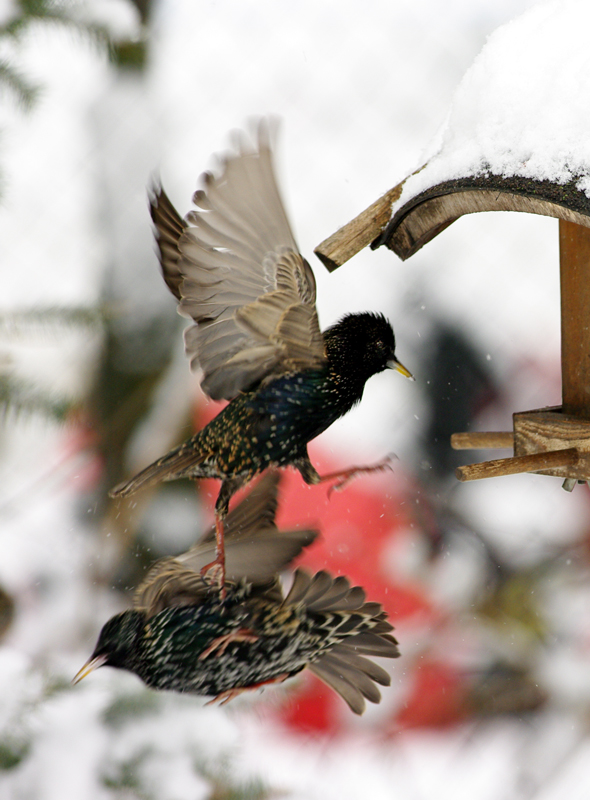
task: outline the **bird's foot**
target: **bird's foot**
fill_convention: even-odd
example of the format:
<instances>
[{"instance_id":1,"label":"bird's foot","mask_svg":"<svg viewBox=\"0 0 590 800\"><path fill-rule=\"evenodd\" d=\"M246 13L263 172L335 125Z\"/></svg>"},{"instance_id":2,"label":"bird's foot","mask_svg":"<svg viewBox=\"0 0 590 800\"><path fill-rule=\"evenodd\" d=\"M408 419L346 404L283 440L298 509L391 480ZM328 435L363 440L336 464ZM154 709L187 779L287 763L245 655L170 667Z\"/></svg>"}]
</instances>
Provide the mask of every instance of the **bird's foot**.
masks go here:
<instances>
[{"instance_id":1,"label":"bird's foot","mask_svg":"<svg viewBox=\"0 0 590 800\"><path fill-rule=\"evenodd\" d=\"M216 513L215 520L216 546L216 557L214 561L204 566L201 570L201 576L205 583L212 588L219 591L220 600L223 602L227 594L225 582L225 557L224 536L223 517L221 513Z\"/></svg>"},{"instance_id":2,"label":"bird's foot","mask_svg":"<svg viewBox=\"0 0 590 800\"><path fill-rule=\"evenodd\" d=\"M289 676L288 672L273 678L247 687L243 687L224 691L205 704L210 705L218 701L220 705L224 705L232 699L245 692L251 691L271 684L284 682Z\"/></svg>"},{"instance_id":3,"label":"bird's foot","mask_svg":"<svg viewBox=\"0 0 590 800\"><path fill-rule=\"evenodd\" d=\"M233 642L256 642L260 638L248 629L240 629L231 633L216 638L199 656L199 660L203 660L211 654L215 652L217 656L222 656L229 645Z\"/></svg>"},{"instance_id":4,"label":"bird's foot","mask_svg":"<svg viewBox=\"0 0 590 800\"><path fill-rule=\"evenodd\" d=\"M200 572L201 577L208 587L219 592L220 600L224 601L226 597L225 574L225 559L221 560L218 558L203 567Z\"/></svg>"},{"instance_id":5,"label":"bird's foot","mask_svg":"<svg viewBox=\"0 0 590 800\"><path fill-rule=\"evenodd\" d=\"M328 490L328 498L335 491L339 492L351 481L359 475L388 470L393 471L392 461L398 457L394 454L391 454L381 461L371 465L352 467L341 471L330 473L326 475L320 476L320 482L324 482L332 480L337 480Z\"/></svg>"}]
</instances>

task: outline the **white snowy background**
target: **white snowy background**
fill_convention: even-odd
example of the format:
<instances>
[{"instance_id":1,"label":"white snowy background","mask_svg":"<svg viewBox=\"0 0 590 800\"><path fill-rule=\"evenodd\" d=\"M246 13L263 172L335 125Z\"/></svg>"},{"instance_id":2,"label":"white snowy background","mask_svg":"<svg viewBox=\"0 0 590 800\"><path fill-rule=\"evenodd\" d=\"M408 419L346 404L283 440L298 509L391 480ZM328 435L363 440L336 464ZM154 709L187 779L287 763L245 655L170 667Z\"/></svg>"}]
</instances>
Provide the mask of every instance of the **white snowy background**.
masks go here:
<instances>
[{"instance_id":1,"label":"white snowy background","mask_svg":"<svg viewBox=\"0 0 590 800\"><path fill-rule=\"evenodd\" d=\"M101 345L100 329L27 325L25 331L5 320L14 311L55 306L98 306L107 276L116 289L120 324L163 307L175 313L158 273L146 203L146 185L158 174L180 213L186 213L200 174L228 144L228 132L267 112L282 118L276 167L301 251L314 263L322 327L349 310L380 309L394 321L400 358L420 379L421 345L439 320L454 324L482 353L505 394L504 412L489 414L480 427L509 430L510 412L560 403L557 221L516 214L486 214L462 219L403 265L390 251L364 252L330 276L312 255L312 248L419 165L449 111L455 88L493 30L538 3L527 0L339 0L301 0L160 0L150 26L149 63L144 75L116 72L103 53L78 34L45 24L32 28L18 48L3 41L2 49L43 90L31 111L24 113L5 91L0 99L2 194L0 210L0 364L3 372L29 379L57 396L82 397L90 384ZM335 740L294 738L261 710L273 701L273 689L217 709L199 699L148 692L135 677L104 668L72 689L68 682L89 655L101 624L121 606L121 596L93 583L99 551L91 507L80 509L82 491L92 479L92 458L73 441L69 429L35 416L8 414L0 435L0 584L16 603L16 617L0 645L0 797L42 800L128 798L183 800L217 797L477 799L481 800L587 798L590 791L590 740L586 737L590 695L590 596L586 563L566 562L541 603L553 635L533 671L552 699L537 715L501 717L436 730L420 728L382 739L372 725L402 700L408 666L403 657L392 667L393 685L382 702ZM453 503L502 551L523 563L534 563L540 553L583 540L590 519L586 486L566 494L555 479L518 475L454 490ZM328 448L366 460L392 451L409 464L424 424L424 402L416 385L383 374L369 382L362 405L324 435ZM133 36L138 24L134 10L122 0L92 0L71 4L88 18L104 21L121 37ZM470 561L450 555L433 577L433 593L450 609L470 582ZM196 389L180 354L178 385L184 404ZM404 653L416 652L424 631L397 629ZM569 81L587 83L587 59ZM0 22L11 18L13 3L0 2Z\"/></svg>"}]
</instances>

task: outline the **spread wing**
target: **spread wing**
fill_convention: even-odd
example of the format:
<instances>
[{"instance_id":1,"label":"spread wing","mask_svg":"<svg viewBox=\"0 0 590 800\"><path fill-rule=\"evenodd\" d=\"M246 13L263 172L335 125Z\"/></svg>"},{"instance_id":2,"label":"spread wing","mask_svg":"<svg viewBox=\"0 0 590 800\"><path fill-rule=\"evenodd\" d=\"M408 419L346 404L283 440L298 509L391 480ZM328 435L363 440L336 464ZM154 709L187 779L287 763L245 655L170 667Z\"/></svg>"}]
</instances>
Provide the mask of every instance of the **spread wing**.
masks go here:
<instances>
[{"instance_id":1,"label":"spread wing","mask_svg":"<svg viewBox=\"0 0 590 800\"><path fill-rule=\"evenodd\" d=\"M155 188L151 202L152 218L156 227L162 269L167 285L179 300L179 311L195 321L185 332L186 351L193 368L200 366L204 373L202 388L213 399L230 399L264 379L297 370L318 367L325 361L324 346L315 305L316 293L315 280L309 264L299 253L277 187L274 173L268 120L259 123L256 147L249 146L243 134L238 135L236 152L223 157L219 176L207 173L203 176L204 188L196 192L193 199L196 208L182 221L163 191Z\"/></svg>"},{"instance_id":2,"label":"spread wing","mask_svg":"<svg viewBox=\"0 0 590 800\"><path fill-rule=\"evenodd\" d=\"M283 596L276 577L303 549L314 541L318 534L314 529L278 530L275 524L278 484L280 480L280 472L268 472L248 495L227 516L224 525L226 557L226 580L238 583L242 578L257 586L264 586L266 594L281 602ZM215 540L214 529L210 529L196 545L178 557L161 559L153 567L135 593L134 606L152 616L168 606L197 605L204 600L211 591L201 578L200 570L215 559Z\"/></svg>"}]
</instances>

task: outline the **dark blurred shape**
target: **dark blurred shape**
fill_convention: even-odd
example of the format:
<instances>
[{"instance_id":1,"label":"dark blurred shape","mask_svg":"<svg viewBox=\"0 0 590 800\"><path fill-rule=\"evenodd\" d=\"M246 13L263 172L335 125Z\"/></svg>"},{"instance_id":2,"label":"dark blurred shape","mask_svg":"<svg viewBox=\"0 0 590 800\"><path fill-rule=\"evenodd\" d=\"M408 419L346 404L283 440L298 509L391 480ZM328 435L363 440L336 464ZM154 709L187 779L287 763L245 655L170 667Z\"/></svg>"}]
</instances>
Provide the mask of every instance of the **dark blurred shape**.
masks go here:
<instances>
[{"instance_id":1,"label":"dark blurred shape","mask_svg":"<svg viewBox=\"0 0 590 800\"><path fill-rule=\"evenodd\" d=\"M478 606L478 612L483 616L500 625L505 625L509 622L515 622L529 633L541 641L546 634L546 626L544 618L539 609L539 583L544 571L544 565L537 565L531 570L511 568L505 563L503 569L498 571L495 582L488 587L488 592Z\"/></svg>"},{"instance_id":2,"label":"dark blurred shape","mask_svg":"<svg viewBox=\"0 0 590 800\"><path fill-rule=\"evenodd\" d=\"M164 312L133 327L122 329L116 323L116 319L107 320L103 348L93 384L88 393L88 407L93 427L97 435L96 448L104 465L103 476L97 493L100 502L106 502L106 489L125 475L124 459L129 440L137 425L144 417L152 402L154 391L170 363L178 329L178 318Z\"/></svg>"},{"instance_id":3,"label":"dark blurred shape","mask_svg":"<svg viewBox=\"0 0 590 800\"><path fill-rule=\"evenodd\" d=\"M454 472L455 468L464 462L465 454L451 449L450 442L451 434L469 430L473 420L485 407L499 399L500 391L483 356L469 341L462 330L440 322L436 327L431 344L431 353L423 373L429 378L423 386L428 400L430 419L425 435L424 446L425 456L432 470L427 476L442 479Z\"/></svg>"},{"instance_id":4,"label":"dark blurred shape","mask_svg":"<svg viewBox=\"0 0 590 800\"><path fill-rule=\"evenodd\" d=\"M142 40L132 41L113 42L109 48L109 56L112 63L120 69L132 69L138 71L143 71L146 67L148 56L148 46L146 41Z\"/></svg>"},{"instance_id":5,"label":"dark blurred shape","mask_svg":"<svg viewBox=\"0 0 590 800\"><path fill-rule=\"evenodd\" d=\"M129 0L137 9L139 13L140 18L142 25L146 25L149 23L152 11L155 4L153 0Z\"/></svg>"},{"instance_id":6,"label":"dark blurred shape","mask_svg":"<svg viewBox=\"0 0 590 800\"><path fill-rule=\"evenodd\" d=\"M510 715L520 715L540 709L548 700L548 693L537 684L526 668L505 663L497 662L483 672L472 677L468 685L465 701L466 707L470 713L479 716Z\"/></svg>"},{"instance_id":7,"label":"dark blurred shape","mask_svg":"<svg viewBox=\"0 0 590 800\"><path fill-rule=\"evenodd\" d=\"M140 32L136 39L110 41L109 54L111 62L120 69L141 72L145 70L148 62L150 46L149 25L154 5L153 0L128 0L137 9L140 21Z\"/></svg>"},{"instance_id":8,"label":"dark blurred shape","mask_svg":"<svg viewBox=\"0 0 590 800\"><path fill-rule=\"evenodd\" d=\"M0 585L0 639L2 639L9 629L13 621L15 612L15 606L13 598Z\"/></svg>"},{"instance_id":9,"label":"dark blurred shape","mask_svg":"<svg viewBox=\"0 0 590 800\"><path fill-rule=\"evenodd\" d=\"M0 741L0 771L7 772L14 769L29 755L31 748L29 743L15 736L14 738L6 738Z\"/></svg>"}]
</instances>

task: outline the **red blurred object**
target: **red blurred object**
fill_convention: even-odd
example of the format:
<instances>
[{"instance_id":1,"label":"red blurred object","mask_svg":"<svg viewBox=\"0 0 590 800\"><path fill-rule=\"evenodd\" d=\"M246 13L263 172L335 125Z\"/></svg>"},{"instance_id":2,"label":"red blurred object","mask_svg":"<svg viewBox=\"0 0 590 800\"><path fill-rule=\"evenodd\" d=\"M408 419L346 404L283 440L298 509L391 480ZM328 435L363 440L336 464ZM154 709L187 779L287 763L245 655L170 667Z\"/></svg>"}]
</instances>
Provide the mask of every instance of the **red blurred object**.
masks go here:
<instances>
[{"instance_id":1,"label":"red blurred object","mask_svg":"<svg viewBox=\"0 0 590 800\"><path fill-rule=\"evenodd\" d=\"M310 673L306 673L302 680L302 685L287 698L279 709L280 722L298 733L311 736L315 735L334 736L342 731L342 709L338 705L343 702L328 687Z\"/></svg>"},{"instance_id":2,"label":"red blurred object","mask_svg":"<svg viewBox=\"0 0 590 800\"><path fill-rule=\"evenodd\" d=\"M445 727L462 721L467 717L464 701L465 694L463 674L445 663L433 660L425 660L414 670L412 687L404 705L396 717L395 730L422 727Z\"/></svg>"}]
</instances>

